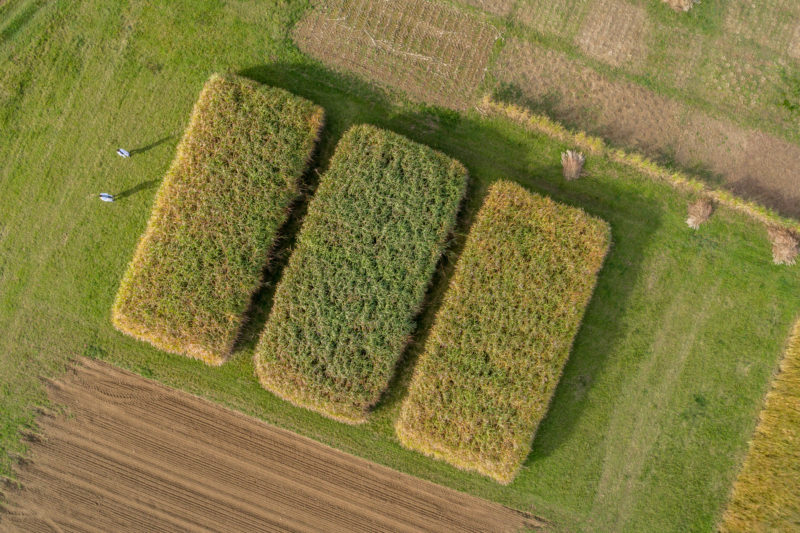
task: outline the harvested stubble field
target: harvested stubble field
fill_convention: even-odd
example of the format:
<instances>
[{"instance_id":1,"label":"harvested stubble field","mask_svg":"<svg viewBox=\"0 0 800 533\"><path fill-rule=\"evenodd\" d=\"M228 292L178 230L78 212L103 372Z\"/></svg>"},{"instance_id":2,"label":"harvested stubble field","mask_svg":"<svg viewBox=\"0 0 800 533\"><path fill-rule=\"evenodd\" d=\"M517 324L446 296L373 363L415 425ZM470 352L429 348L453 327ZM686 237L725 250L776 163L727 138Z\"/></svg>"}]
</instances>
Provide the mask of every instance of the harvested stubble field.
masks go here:
<instances>
[{"instance_id":1,"label":"harvested stubble field","mask_svg":"<svg viewBox=\"0 0 800 533\"><path fill-rule=\"evenodd\" d=\"M516 184L502 181L492 185L472 227L415 372L395 429L402 444L465 469L475 470L505 484L512 481L528 455L535 432L548 409L610 243L609 227L602 221L588 216L579 210L530 193Z\"/></svg>"},{"instance_id":2,"label":"harvested stubble field","mask_svg":"<svg viewBox=\"0 0 800 533\"><path fill-rule=\"evenodd\" d=\"M792 531L800 528L800 447L800 320L794 326L787 344L786 351L777 374L766 397L764 408L743 467L733 487L731 498L720 525L721 532Z\"/></svg>"},{"instance_id":3,"label":"harvested stubble field","mask_svg":"<svg viewBox=\"0 0 800 533\"><path fill-rule=\"evenodd\" d=\"M400 89L420 101L461 109L469 107L483 78L493 45L499 34L492 26L445 4L429 0L409 0L401 2L362 0L318 0L292 33L301 50L339 69L355 73L394 89Z\"/></svg>"},{"instance_id":4,"label":"harvested stubble field","mask_svg":"<svg viewBox=\"0 0 800 533\"><path fill-rule=\"evenodd\" d=\"M49 383L50 397L68 413L41 417L41 433L33 444L30 459L18 472L22 489L9 489L6 513L0 515L0 531L151 532L162 531L298 531L504 531L537 530L547 525L534 517L379 466L181 392L175 391L109 365L85 360L61 380Z\"/></svg>"},{"instance_id":5,"label":"harvested stubble field","mask_svg":"<svg viewBox=\"0 0 800 533\"><path fill-rule=\"evenodd\" d=\"M0 329L0 471L10 476L16 459L27 452L19 433L35 425L35 406L49 401L38 375L57 376L77 353L99 358L385 466L544 517L565 531L710 531L718 523L797 311L800 269L774 265L764 227L722 205L697 232L685 225L688 196L607 155L588 155L584 177L567 183L561 175L560 154L576 144L528 131L512 121L475 112L453 113L415 104L328 69L298 51L289 39L294 22L303 18L306 2L278 2L269 9L248 0L174 0L167 5L137 0L109 4L99 0L7 0L0 8ZM277 274L267 274L265 288L256 296L248 326L227 364L215 368L190 358L170 355L115 331L108 317L121 277L150 216L155 190L147 183L166 174L175 153L175 145L203 83L217 71L232 71L305 97L326 109L326 126L319 146L323 171L340 136L353 125L371 123L433 147L462 162L469 169L472 185L456 235L465 235L489 185L503 178L608 221L615 237L548 413L537 431L532 451L513 483L505 486L401 447L393 428L409 380L460 246L457 240L431 291L398 377L363 425L348 426L282 401L262 388L254 374L253 352L270 305ZM93 194L102 191L127 194L115 204L101 204ZM126 161L113 155L119 145L142 150ZM697 5L688 16L698 17L720 3L709 0ZM676 22L685 30L699 17Z\"/></svg>"},{"instance_id":6,"label":"harvested stubble field","mask_svg":"<svg viewBox=\"0 0 800 533\"><path fill-rule=\"evenodd\" d=\"M415 327L414 320L456 220L457 212L466 191L467 173L462 164L431 149L390 132L370 126L357 126L344 134L312 200L295 248L275 294L273 309L256 352L256 371L265 388L297 405L309 407L334 418L353 423L364 422L367 409L376 403L387 386Z\"/></svg>"},{"instance_id":7,"label":"harvested stubble field","mask_svg":"<svg viewBox=\"0 0 800 533\"><path fill-rule=\"evenodd\" d=\"M257 289L280 227L286 222L292 202L300 195L302 178L323 124L323 109L280 89L266 87L240 77L214 75L204 86L174 160L159 190L151 218L121 284L112 312L113 324L121 331L170 352L187 355L211 364L222 364L231 353L252 295Z\"/></svg>"}]
</instances>

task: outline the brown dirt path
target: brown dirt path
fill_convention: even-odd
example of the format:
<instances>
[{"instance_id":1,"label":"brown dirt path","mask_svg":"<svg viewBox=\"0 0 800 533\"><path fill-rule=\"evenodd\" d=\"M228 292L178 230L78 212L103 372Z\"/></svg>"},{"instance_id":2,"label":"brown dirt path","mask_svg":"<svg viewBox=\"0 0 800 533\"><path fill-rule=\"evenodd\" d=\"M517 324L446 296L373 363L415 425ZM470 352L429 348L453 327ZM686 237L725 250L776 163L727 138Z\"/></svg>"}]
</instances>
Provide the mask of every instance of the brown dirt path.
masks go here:
<instances>
[{"instance_id":1,"label":"brown dirt path","mask_svg":"<svg viewBox=\"0 0 800 533\"><path fill-rule=\"evenodd\" d=\"M382 467L181 392L175 391L104 363L85 360L60 381L50 383L51 400L68 408L69 416L41 417L41 438L31 444L31 460L18 471L24 489L9 491L6 511L0 515L0 531L400 531L515 531L523 528L538 529L545 524L522 513Z\"/></svg>"}]
</instances>

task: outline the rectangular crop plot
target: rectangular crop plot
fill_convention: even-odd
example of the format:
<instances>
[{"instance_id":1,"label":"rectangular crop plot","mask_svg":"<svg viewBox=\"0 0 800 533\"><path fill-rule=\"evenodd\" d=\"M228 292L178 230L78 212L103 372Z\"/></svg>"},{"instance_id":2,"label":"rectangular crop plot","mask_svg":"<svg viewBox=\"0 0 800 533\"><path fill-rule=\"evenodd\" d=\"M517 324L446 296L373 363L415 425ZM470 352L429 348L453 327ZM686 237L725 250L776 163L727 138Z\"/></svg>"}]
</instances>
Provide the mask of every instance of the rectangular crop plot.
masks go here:
<instances>
[{"instance_id":1,"label":"rectangular crop plot","mask_svg":"<svg viewBox=\"0 0 800 533\"><path fill-rule=\"evenodd\" d=\"M470 232L413 378L396 427L402 445L445 460L458 468L475 470L505 484L513 479L530 450L533 434L546 413L609 246L610 232L606 223L572 207L561 205L506 181L493 184Z\"/></svg>"},{"instance_id":2,"label":"rectangular crop plot","mask_svg":"<svg viewBox=\"0 0 800 533\"><path fill-rule=\"evenodd\" d=\"M263 386L283 399L351 424L365 421L367 408L375 404L388 384L415 326L414 320L452 228L466 188L467 171L459 162L399 135L369 126L355 126L343 136L312 200L294 251L276 290L273 308L255 354L256 371Z\"/></svg>"},{"instance_id":3,"label":"rectangular crop plot","mask_svg":"<svg viewBox=\"0 0 800 533\"><path fill-rule=\"evenodd\" d=\"M174 160L157 195L154 210L122 282L111 314L115 328L164 350L197 358L209 364L221 364L230 355L252 293L257 289L279 229L287 219L291 203L299 196L302 175L308 164L323 123L323 109L284 90L263 86L240 77L213 75L204 86Z\"/></svg>"},{"instance_id":4,"label":"rectangular crop plot","mask_svg":"<svg viewBox=\"0 0 800 533\"><path fill-rule=\"evenodd\" d=\"M420 101L458 109L469 108L475 98L475 92L483 78L493 45L500 34L495 28L452 6L427 0L385 1L361 0L319 0L294 29L294 37L301 50L335 68L355 73L404 92Z\"/></svg>"}]
</instances>

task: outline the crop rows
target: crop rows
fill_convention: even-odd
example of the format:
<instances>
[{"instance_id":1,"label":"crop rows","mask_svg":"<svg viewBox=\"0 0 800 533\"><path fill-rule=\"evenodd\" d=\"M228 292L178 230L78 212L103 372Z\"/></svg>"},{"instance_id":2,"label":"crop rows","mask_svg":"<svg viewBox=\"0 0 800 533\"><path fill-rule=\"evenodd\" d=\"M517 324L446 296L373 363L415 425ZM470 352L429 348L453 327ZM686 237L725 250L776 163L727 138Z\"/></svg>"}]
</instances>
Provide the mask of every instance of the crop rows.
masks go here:
<instances>
[{"instance_id":1,"label":"crop rows","mask_svg":"<svg viewBox=\"0 0 800 533\"><path fill-rule=\"evenodd\" d=\"M160 188L150 220L124 276L112 312L113 323L120 331L149 342L163 350L198 358L210 364L221 364L230 355L252 293L257 289L280 227L287 219L291 203L299 196L302 175L309 161L323 122L323 109L280 89L265 87L238 77L213 75L204 86L174 160Z\"/></svg>"},{"instance_id":2,"label":"crop rows","mask_svg":"<svg viewBox=\"0 0 800 533\"><path fill-rule=\"evenodd\" d=\"M391 377L415 326L414 320L452 228L466 187L467 172L460 163L399 135L369 126L356 126L343 136L310 204L295 248L276 291L272 311L256 351L256 370L263 386L282 398L340 420L353 423L364 421L367 409L376 403Z\"/></svg>"},{"instance_id":3,"label":"crop rows","mask_svg":"<svg viewBox=\"0 0 800 533\"><path fill-rule=\"evenodd\" d=\"M493 184L472 228L420 359L395 429L403 445L447 461L457 467L477 471L506 484L513 479L529 451L535 431L545 415L567 359L610 243L609 225L575 208L561 205L506 181Z\"/></svg>"}]
</instances>

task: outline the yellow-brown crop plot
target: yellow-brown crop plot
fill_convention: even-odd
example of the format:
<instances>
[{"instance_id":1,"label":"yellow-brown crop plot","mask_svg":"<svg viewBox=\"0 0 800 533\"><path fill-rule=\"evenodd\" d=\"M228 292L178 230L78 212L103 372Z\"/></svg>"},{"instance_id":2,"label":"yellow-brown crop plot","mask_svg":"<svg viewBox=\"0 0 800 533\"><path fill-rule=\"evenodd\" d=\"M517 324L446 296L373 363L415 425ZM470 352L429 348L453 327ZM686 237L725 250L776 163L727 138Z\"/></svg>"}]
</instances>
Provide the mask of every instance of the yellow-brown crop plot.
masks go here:
<instances>
[{"instance_id":1,"label":"yellow-brown crop plot","mask_svg":"<svg viewBox=\"0 0 800 533\"><path fill-rule=\"evenodd\" d=\"M291 203L299 196L302 175L309 161L323 123L323 109L281 89L267 87L239 77L213 75L204 86L174 160L162 184L148 225L121 283L112 314L113 324L121 331L168 351L200 359L210 364L222 364L231 352L252 293L257 289L278 231L287 219Z\"/></svg>"},{"instance_id":2,"label":"yellow-brown crop plot","mask_svg":"<svg viewBox=\"0 0 800 533\"><path fill-rule=\"evenodd\" d=\"M448 107L465 108L474 102L476 90L483 78L492 47L499 34L495 28L451 6L424 0L410 0L401 2L362 0L320 0L296 26L293 36L303 51L335 68L355 73L401 91L418 100Z\"/></svg>"},{"instance_id":3,"label":"yellow-brown crop plot","mask_svg":"<svg viewBox=\"0 0 800 533\"><path fill-rule=\"evenodd\" d=\"M792 531L800 528L800 432L800 320L793 328L780 369L767 396L763 411L742 470L733 488L731 499L723 517L720 529L726 532L767 531Z\"/></svg>"},{"instance_id":4,"label":"yellow-brown crop plot","mask_svg":"<svg viewBox=\"0 0 800 533\"><path fill-rule=\"evenodd\" d=\"M459 468L475 470L505 484L514 478L530 449L533 436L546 413L610 244L610 229L604 221L588 216L582 211L530 193L518 185L503 181L493 184L473 226L417 367L395 428L402 445L444 460Z\"/></svg>"}]
</instances>

